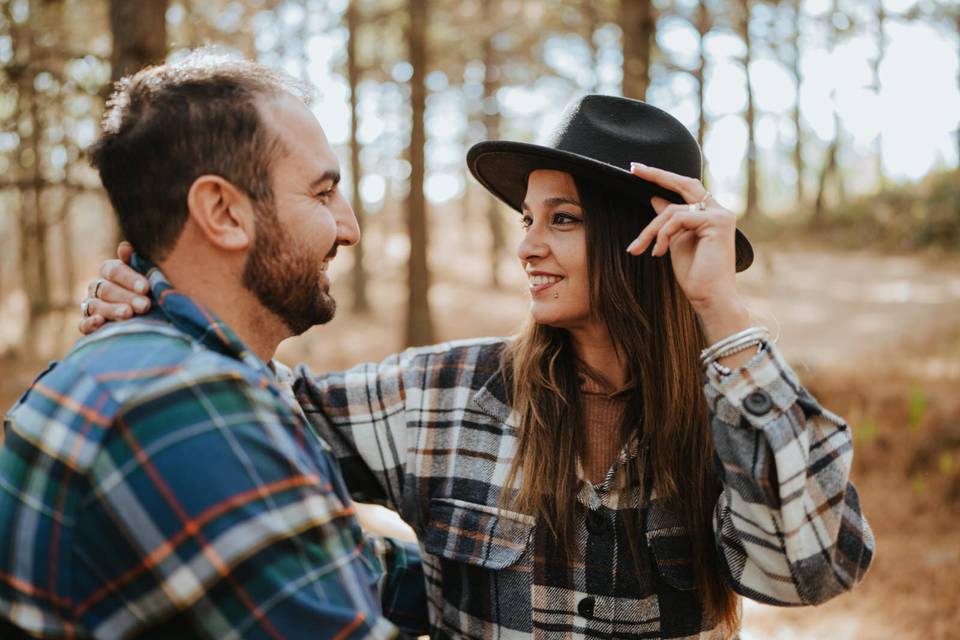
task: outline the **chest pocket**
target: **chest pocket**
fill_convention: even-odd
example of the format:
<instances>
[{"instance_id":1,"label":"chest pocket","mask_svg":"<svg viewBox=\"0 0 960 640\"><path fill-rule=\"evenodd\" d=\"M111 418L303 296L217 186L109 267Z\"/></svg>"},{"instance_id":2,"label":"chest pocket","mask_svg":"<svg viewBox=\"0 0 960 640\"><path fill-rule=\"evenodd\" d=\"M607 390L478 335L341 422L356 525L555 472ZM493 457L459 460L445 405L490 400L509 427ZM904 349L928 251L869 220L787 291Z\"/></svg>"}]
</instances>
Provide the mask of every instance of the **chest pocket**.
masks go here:
<instances>
[{"instance_id":1,"label":"chest pocket","mask_svg":"<svg viewBox=\"0 0 960 640\"><path fill-rule=\"evenodd\" d=\"M430 504L430 518L423 540L427 570L440 590L443 604L437 631L439 635L461 635L466 631L462 627L465 614L475 620L498 625L503 628L529 633L531 629L531 589L533 574L533 535L535 519L520 513L499 510L494 506L479 504L448 498L434 498Z\"/></svg>"},{"instance_id":2,"label":"chest pocket","mask_svg":"<svg viewBox=\"0 0 960 640\"><path fill-rule=\"evenodd\" d=\"M679 514L669 510L659 501L655 500L651 506L647 521L646 534L648 545L656 565L657 571L662 580L674 589L686 591L696 588L693 567L693 547L687 528Z\"/></svg>"},{"instance_id":3,"label":"chest pocket","mask_svg":"<svg viewBox=\"0 0 960 640\"><path fill-rule=\"evenodd\" d=\"M430 518L424 542L425 549L428 553L453 561L497 570L504 569L516 563L528 549L535 519L524 514L501 510L489 505L482 505L449 498L436 498L431 501Z\"/></svg>"}]
</instances>

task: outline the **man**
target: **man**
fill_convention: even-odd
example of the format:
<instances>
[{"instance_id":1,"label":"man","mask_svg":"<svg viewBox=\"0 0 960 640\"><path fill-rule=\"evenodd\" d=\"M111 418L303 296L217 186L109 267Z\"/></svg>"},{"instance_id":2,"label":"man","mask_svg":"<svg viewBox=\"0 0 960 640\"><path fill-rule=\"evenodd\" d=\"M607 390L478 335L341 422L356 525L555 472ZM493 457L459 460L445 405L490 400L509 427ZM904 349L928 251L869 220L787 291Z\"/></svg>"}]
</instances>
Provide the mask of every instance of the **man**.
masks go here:
<instances>
[{"instance_id":1,"label":"man","mask_svg":"<svg viewBox=\"0 0 960 640\"><path fill-rule=\"evenodd\" d=\"M81 637L394 637L399 631L389 618L411 633L423 633L426 626L423 577L415 547L363 535L335 459L279 384L271 359L279 341L332 318L335 308L325 270L341 245L354 245L360 237L353 211L338 189L339 166L319 124L307 108L300 87L254 63L217 58L200 51L178 63L150 68L120 82L110 102L102 136L91 152L125 235L137 250L133 265L151 282L151 312L139 319L111 325L80 341L64 360L43 373L5 418L0 471L0 636Z\"/></svg>"}]
</instances>

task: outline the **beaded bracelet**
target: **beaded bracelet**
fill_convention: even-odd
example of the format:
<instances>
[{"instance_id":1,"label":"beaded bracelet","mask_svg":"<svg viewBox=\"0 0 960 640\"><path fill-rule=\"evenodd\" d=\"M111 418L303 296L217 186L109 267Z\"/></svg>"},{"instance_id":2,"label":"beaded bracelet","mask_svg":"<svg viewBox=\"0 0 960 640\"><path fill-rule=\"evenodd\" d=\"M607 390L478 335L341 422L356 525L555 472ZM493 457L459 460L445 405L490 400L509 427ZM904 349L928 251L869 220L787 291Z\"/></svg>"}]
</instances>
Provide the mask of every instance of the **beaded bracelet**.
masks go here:
<instances>
[{"instance_id":1,"label":"beaded bracelet","mask_svg":"<svg viewBox=\"0 0 960 640\"><path fill-rule=\"evenodd\" d=\"M754 346L760 346L769 340L769 331L764 327L754 326L722 339L701 351L700 360L702 366L708 366L718 360L742 351Z\"/></svg>"}]
</instances>

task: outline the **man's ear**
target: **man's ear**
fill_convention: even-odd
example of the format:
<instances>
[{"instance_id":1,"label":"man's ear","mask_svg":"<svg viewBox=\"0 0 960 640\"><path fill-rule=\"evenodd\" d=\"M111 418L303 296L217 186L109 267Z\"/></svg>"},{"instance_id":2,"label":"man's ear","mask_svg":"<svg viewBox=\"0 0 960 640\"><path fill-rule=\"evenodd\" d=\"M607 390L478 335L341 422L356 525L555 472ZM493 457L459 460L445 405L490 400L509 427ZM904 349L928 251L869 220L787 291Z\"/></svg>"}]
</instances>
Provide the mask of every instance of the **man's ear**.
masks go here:
<instances>
[{"instance_id":1,"label":"man's ear","mask_svg":"<svg viewBox=\"0 0 960 640\"><path fill-rule=\"evenodd\" d=\"M249 197L231 183L220 176L214 175L202 175L193 182L187 196L189 218L213 246L228 251L241 251L251 247L254 237L254 211Z\"/></svg>"}]
</instances>

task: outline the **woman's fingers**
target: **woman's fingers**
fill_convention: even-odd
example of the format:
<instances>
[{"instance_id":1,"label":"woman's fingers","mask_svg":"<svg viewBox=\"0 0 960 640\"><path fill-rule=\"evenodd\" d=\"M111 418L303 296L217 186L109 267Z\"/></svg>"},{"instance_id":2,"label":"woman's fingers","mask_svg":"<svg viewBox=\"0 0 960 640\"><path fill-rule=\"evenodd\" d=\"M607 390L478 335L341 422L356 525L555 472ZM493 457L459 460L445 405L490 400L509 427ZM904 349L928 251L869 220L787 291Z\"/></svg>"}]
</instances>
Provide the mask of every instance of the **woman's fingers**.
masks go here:
<instances>
[{"instance_id":1,"label":"woman's fingers","mask_svg":"<svg viewBox=\"0 0 960 640\"><path fill-rule=\"evenodd\" d=\"M112 303L120 303L130 306L136 313L141 314L145 313L150 307L150 299L119 286L107 280L102 279L97 281L99 283L99 289L96 296L99 300Z\"/></svg>"},{"instance_id":2,"label":"woman's fingers","mask_svg":"<svg viewBox=\"0 0 960 640\"><path fill-rule=\"evenodd\" d=\"M706 218L702 214L700 215L684 211L679 211L672 216L668 222L661 226L657 234L657 238L652 253L653 256L664 255L669 248L670 239L679 232L689 229L695 229L706 222Z\"/></svg>"},{"instance_id":3,"label":"woman's fingers","mask_svg":"<svg viewBox=\"0 0 960 640\"><path fill-rule=\"evenodd\" d=\"M133 309L131 305L123 302L114 303L95 298L87 298L87 317L98 315L107 320L122 320L127 319L133 316Z\"/></svg>"},{"instance_id":4,"label":"woman's fingers","mask_svg":"<svg viewBox=\"0 0 960 640\"><path fill-rule=\"evenodd\" d=\"M669 213L667 213L667 207L670 203L663 198L655 197L650 200L657 215L640 233L627 247L627 252L633 255L639 255L643 253L660 228L669 218Z\"/></svg>"},{"instance_id":5,"label":"woman's fingers","mask_svg":"<svg viewBox=\"0 0 960 640\"><path fill-rule=\"evenodd\" d=\"M81 334L86 335L91 333L101 326L104 322L104 318L98 314L96 315L83 317L79 323L78 328Z\"/></svg>"},{"instance_id":6,"label":"woman's fingers","mask_svg":"<svg viewBox=\"0 0 960 640\"><path fill-rule=\"evenodd\" d=\"M706 191L700 180L661 169L637 163L631 163L631 173L668 189L678 194L687 202L699 202L703 197Z\"/></svg>"},{"instance_id":7,"label":"woman's fingers","mask_svg":"<svg viewBox=\"0 0 960 640\"><path fill-rule=\"evenodd\" d=\"M136 294L146 294L149 285L146 278L140 274L120 259L106 260L101 266L100 274L105 280L129 291Z\"/></svg>"},{"instance_id":8,"label":"woman's fingers","mask_svg":"<svg viewBox=\"0 0 960 640\"><path fill-rule=\"evenodd\" d=\"M126 241L122 241L118 244L117 251L117 257L126 264L129 264L132 258L134 251L132 244Z\"/></svg>"}]
</instances>

